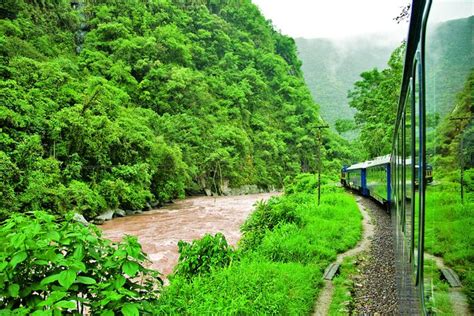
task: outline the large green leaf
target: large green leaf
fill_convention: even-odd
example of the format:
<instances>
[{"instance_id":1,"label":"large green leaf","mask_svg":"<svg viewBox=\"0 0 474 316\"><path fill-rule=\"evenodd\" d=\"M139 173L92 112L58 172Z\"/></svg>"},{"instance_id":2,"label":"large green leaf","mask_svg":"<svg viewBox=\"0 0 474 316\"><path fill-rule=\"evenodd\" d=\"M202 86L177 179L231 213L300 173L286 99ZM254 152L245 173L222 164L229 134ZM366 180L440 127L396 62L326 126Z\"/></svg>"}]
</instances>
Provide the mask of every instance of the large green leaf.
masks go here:
<instances>
[{"instance_id":1,"label":"large green leaf","mask_svg":"<svg viewBox=\"0 0 474 316\"><path fill-rule=\"evenodd\" d=\"M114 285L116 289L118 289L122 287L125 283L126 282L126 278L121 275L117 275L114 281Z\"/></svg>"},{"instance_id":2,"label":"large green leaf","mask_svg":"<svg viewBox=\"0 0 474 316\"><path fill-rule=\"evenodd\" d=\"M55 307L70 309L76 309L76 303L73 301L68 301L62 300L64 301L60 301L54 304L54 308Z\"/></svg>"},{"instance_id":3,"label":"large green leaf","mask_svg":"<svg viewBox=\"0 0 474 316\"><path fill-rule=\"evenodd\" d=\"M122 306L121 310L124 316L138 316L139 314L139 312L137 304L129 303L127 303Z\"/></svg>"},{"instance_id":4,"label":"large green leaf","mask_svg":"<svg viewBox=\"0 0 474 316\"><path fill-rule=\"evenodd\" d=\"M49 306L65 297L68 293L67 292L57 291L50 292L52 293L47 298L47 299L41 302L37 305L38 307Z\"/></svg>"},{"instance_id":5,"label":"large green leaf","mask_svg":"<svg viewBox=\"0 0 474 316\"><path fill-rule=\"evenodd\" d=\"M53 282L59 279L59 274L54 274L56 275L52 275L45 278L40 282L41 285L45 285Z\"/></svg>"},{"instance_id":6,"label":"large green leaf","mask_svg":"<svg viewBox=\"0 0 474 316\"><path fill-rule=\"evenodd\" d=\"M76 278L76 282L79 283L85 284L87 285L96 284L96 280L92 278L83 276L79 276Z\"/></svg>"},{"instance_id":7,"label":"large green leaf","mask_svg":"<svg viewBox=\"0 0 474 316\"><path fill-rule=\"evenodd\" d=\"M17 284L12 284L8 286L8 293L9 293L11 297L18 297L19 293L20 286Z\"/></svg>"},{"instance_id":8,"label":"large green leaf","mask_svg":"<svg viewBox=\"0 0 474 316\"><path fill-rule=\"evenodd\" d=\"M135 262L128 261L124 263L122 267L122 271L131 277L135 276L139 268L139 265Z\"/></svg>"},{"instance_id":9,"label":"large green leaf","mask_svg":"<svg viewBox=\"0 0 474 316\"><path fill-rule=\"evenodd\" d=\"M10 265L13 265L11 266L16 267L17 265L18 264L22 262L27 258L27 254L26 251L22 251L15 254L10 261Z\"/></svg>"},{"instance_id":10,"label":"large green leaf","mask_svg":"<svg viewBox=\"0 0 474 316\"><path fill-rule=\"evenodd\" d=\"M62 271L59 275L59 279L58 280L60 284L61 285L67 289L73 284L76 279L76 274L74 271L70 270L64 270L66 271Z\"/></svg>"}]
</instances>

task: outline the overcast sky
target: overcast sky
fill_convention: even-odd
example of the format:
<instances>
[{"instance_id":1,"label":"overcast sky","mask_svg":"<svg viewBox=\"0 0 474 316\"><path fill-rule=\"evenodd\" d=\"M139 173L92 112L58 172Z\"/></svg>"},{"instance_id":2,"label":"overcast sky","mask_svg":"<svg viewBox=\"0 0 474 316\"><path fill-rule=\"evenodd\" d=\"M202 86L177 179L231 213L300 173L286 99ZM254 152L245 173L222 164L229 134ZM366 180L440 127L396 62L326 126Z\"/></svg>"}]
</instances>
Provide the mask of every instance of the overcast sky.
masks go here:
<instances>
[{"instance_id":1,"label":"overcast sky","mask_svg":"<svg viewBox=\"0 0 474 316\"><path fill-rule=\"evenodd\" d=\"M272 20L274 26L284 34L294 37L317 38L331 38L352 37L356 35L375 33L394 33L402 39L406 36L408 23L398 24L392 19L399 15L402 7L410 2L406 0L252 0L261 10L266 18ZM434 2L433 18L437 20L446 20L455 17L468 16L473 14L473 0L439 0Z\"/></svg>"}]
</instances>

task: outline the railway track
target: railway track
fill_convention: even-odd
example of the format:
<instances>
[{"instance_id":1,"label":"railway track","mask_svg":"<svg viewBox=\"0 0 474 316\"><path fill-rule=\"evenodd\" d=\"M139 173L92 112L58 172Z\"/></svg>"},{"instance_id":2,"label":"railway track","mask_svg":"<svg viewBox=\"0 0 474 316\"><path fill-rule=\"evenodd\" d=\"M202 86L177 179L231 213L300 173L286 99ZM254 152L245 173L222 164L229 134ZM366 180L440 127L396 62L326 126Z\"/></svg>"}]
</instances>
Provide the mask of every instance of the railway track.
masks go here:
<instances>
[{"instance_id":1,"label":"railway track","mask_svg":"<svg viewBox=\"0 0 474 316\"><path fill-rule=\"evenodd\" d=\"M358 198L359 207L365 208L372 220L374 227L374 233L367 252L363 253L358 262L359 275L354 276L355 285L352 293L354 301L352 313L357 315L364 314L398 314L398 303L395 262L394 243L394 235L390 215L382 208L371 200L366 198Z\"/></svg>"},{"instance_id":2,"label":"railway track","mask_svg":"<svg viewBox=\"0 0 474 316\"><path fill-rule=\"evenodd\" d=\"M393 234L390 216L385 210L368 198L356 196L360 211L363 216L363 237L356 247L338 255L335 264L341 264L346 257L353 257L356 263L359 274L350 276L354 285L351 291L352 303L347 306L347 313L356 315L365 314L398 314L398 301L397 297L394 254ZM313 315L322 316L328 314L334 290L334 286L331 280L325 280L324 286L315 305Z\"/></svg>"}]
</instances>

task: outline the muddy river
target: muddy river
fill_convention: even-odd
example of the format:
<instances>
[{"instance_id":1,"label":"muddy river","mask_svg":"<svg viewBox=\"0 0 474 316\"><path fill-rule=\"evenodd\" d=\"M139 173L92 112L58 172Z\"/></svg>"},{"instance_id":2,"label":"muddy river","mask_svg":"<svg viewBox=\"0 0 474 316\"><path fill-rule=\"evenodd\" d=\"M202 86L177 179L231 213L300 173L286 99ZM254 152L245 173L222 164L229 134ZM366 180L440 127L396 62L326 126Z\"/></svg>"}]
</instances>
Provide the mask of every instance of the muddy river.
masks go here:
<instances>
[{"instance_id":1,"label":"muddy river","mask_svg":"<svg viewBox=\"0 0 474 316\"><path fill-rule=\"evenodd\" d=\"M190 241L201 237L207 233L214 234L218 232L222 232L230 244L235 246L241 236L239 228L252 211L254 203L260 200L266 200L279 193L263 193L239 196L204 197L193 197L178 201L162 208L153 210L140 214L114 219L105 223L101 227L106 237L114 241L119 241L125 235L136 235L144 250L148 255L152 263L151 267L166 275L170 274L177 262L179 257L177 244L179 240Z\"/></svg>"}]
</instances>

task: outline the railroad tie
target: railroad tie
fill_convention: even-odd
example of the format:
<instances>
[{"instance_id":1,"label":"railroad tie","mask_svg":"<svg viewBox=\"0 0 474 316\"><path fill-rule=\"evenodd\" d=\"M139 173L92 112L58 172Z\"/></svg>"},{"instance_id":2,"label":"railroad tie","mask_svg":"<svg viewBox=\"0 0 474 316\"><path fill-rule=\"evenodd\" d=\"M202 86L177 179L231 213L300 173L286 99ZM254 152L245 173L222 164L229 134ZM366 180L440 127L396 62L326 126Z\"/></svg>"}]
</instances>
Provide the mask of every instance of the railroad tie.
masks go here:
<instances>
[{"instance_id":1,"label":"railroad tie","mask_svg":"<svg viewBox=\"0 0 474 316\"><path fill-rule=\"evenodd\" d=\"M451 287L461 287L462 285L457 275L452 269L448 268L442 268L441 270L442 274L446 280L447 280Z\"/></svg>"},{"instance_id":2,"label":"railroad tie","mask_svg":"<svg viewBox=\"0 0 474 316\"><path fill-rule=\"evenodd\" d=\"M334 277L338 272L340 267L340 263L332 263L326 268L323 277L323 279L328 280L332 280Z\"/></svg>"}]
</instances>

